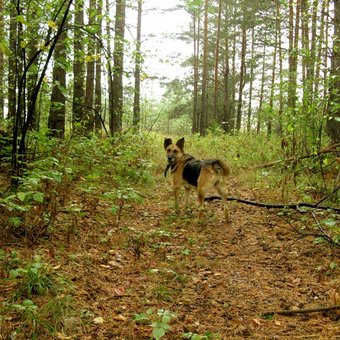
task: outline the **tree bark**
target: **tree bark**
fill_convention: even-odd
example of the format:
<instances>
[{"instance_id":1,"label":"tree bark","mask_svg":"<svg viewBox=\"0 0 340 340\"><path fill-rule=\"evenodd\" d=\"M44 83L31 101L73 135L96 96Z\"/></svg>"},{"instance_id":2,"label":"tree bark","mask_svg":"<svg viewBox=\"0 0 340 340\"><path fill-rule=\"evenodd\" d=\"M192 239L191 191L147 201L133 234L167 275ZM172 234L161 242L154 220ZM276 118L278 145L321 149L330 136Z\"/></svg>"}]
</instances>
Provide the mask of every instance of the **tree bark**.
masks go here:
<instances>
[{"instance_id":1,"label":"tree bark","mask_svg":"<svg viewBox=\"0 0 340 340\"><path fill-rule=\"evenodd\" d=\"M126 4L125 0L116 0L116 6L115 23L114 56L113 79L111 91L112 91L112 111L110 114L111 119L110 124L110 130L112 135L115 132L121 131L122 127L123 101L123 78L124 66L123 62L124 58L124 45L125 23L125 18Z\"/></svg>"},{"instance_id":2,"label":"tree bark","mask_svg":"<svg viewBox=\"0 0 340 340\"><path fill-rule=\"evenodd\" d=\"M135 63L135 67L134 76L135 80L134 89L134 93L133 116L133 124L136 130L138 129L140 121L140 90L141 76L140 78L141 70L142 59L141 52L141 38L142 16L142 0L138 0L137 15L137 33L136 40Z\"/></svg>"},{"instance_id":3,"label":"tree bark","mask_svg":"<svg viewBox=\"0 0 340 340\"><path fill-rule=\"evenodd\" d=\"M330 108L328 116L327 125L327 131L330 138L333 143L336 143L340 141L340 70L340 5L340 0L334 0L334 30L333 49L333 53L331 59L331 73L332 79L330 89Z\"/></svg>"},{"instance_id":4,"label":"tree bark","mask_svg":"<svg viewBox=\"0 0 340 340\"><path fill-rule=\"evenodd\" d=\"M208 79L208 16L209 0L205 0L204 5L204 27L203 50L203 54L202 77L202 104L201 108L200 131L200 135L204 136L208 127L208 107L207 109L208 101L207 85Z\"/></svg>"},{"instance_id":5,"label":"tree bark","mask_svg":"<svg viewBox=\"0 0 340 340\"><path fill-rule=\"evenodd\" d=\"M246 50L247 42L246 27L245 18L243 18L242 21L242 41L241 54L241 58L239 86L238 100L237 107L236 129L238 131L242 130L241 129L242 116L243 100L243 91L245 80L246 65L245 64Z\"/></svg>"},{"instance_id":6,"label":"tree bark","mask_svg":"<svg viewBox=\"0 0 340 340\"><path fill-rule=\"evenodd\" d=\"M60 39L56 45L54 56L54 64L52 78L52 86L51 103L48 121L48 127L50 130L52 136L59 138L63 138L65 131L66 99L65 95L66 87L66 70L65 72L66 65L63 65L66 59L67 54L65 41L67 37L66 30L61 34Z\"/></svg>"},{"instance_id":7,"label":"tree bark","mask_svg":"<svg viewBox=\"0 0 340 340\"><path fill-rule=\"evenodd\" d=\"M86 69L86 74L85 97L85 115L84 119L85 129L85 134L88 135L93 132L94 124L94 95L95 73L95 46L96 44L94 40L90 39L87 48L87 53L86 60L87 58ZM89 13L89 19L88 23L89 27L93 26L95 24L96 6L96 0L90 0Z\"/></svg>"},{"instance_id":8,"label":"tree bark","mask_svg":"<svg viewBox=\"0 0 340 340\"><path fill-rule=\"evenodd\" d=\"M84 121L85 93L85 74L84 53L83 49L84 43L84 37L81 29L84 25L84 9L83 0L75 0L74 28L74 38L73 47L74 51L73 68L73 115L72 119L73 125L73 131L77 134L83 133L83 129L81 126Z\"/></svg>"},{"instance_id":9,"label":"tree bark","mask_svg":"<svg viewBox=\"0 0 340 340\"><path fill-rule=\"evenodd\" d=\"M4 113L5 96L4 95L5 91L4 76L4 61L5 63L4 53L2 49L0 47L0 119L5 118ZM3 0L0 0L0 41L4 41L4 17L3 13L4 9L4 4Z\"/></svg>"},{"instance_id":10,"label":"tree bark","mask_svg":"<svg viewBox=\"0 0 340 340\"><path fill-rule=\"evenodd\" d=\"M218 112L219 84L219 77L218 79L219 74L218 70L219 66L219 60L220 40L221 22L222 4L222 0L218 0L218 11L217 24L216 41L215 50L214 71L214 87L213 108L213 120L218 121Z\"/></svg>"},{"instance_id":11,"label":"tree bark","mask_svg":"<svg viewBox=\"0 0 340 340\"><path fill-rule=\"evenodd\" d=\"M99 39L103 38L102 37L102 12L103 0L97 0L97 16L96 14L97 19L98 33L97 31L98 38L96 42L96 50L95 73L95 88L94 92L95 96L94 103L95 108L94 127L96 132L100 132L102 125L102 120L101 116L102 112L102 55L101 57L102 51L102 45Z\"/></svg>"}]
</instances>

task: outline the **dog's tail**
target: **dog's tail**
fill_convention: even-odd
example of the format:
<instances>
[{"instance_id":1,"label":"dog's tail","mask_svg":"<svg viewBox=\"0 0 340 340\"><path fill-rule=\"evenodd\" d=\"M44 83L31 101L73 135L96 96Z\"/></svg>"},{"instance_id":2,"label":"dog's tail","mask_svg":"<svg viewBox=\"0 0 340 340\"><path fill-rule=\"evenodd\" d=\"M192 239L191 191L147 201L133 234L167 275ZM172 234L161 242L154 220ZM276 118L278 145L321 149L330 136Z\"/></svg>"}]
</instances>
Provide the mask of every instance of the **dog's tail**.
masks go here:
<instances>
[{"instance_id":1,"label":"dog's tail","mask_svg":"<svg viewBox=\"0 0 340 340\"><path fill-rule=\"evenodd\" d=\"M216 160L213 165L215 171L220 174L226 177L230 175L231 174L231 170L229 166L222 160Z\"/></svg>"}]
</instances>

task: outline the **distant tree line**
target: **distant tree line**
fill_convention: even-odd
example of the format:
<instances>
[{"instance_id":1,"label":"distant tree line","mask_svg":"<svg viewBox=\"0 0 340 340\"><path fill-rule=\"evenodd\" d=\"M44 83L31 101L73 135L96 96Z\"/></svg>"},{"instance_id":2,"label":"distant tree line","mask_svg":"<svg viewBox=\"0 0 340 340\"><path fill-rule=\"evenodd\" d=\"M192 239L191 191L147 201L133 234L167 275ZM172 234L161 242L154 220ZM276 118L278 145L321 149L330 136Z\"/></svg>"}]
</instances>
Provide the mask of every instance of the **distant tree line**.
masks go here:
<instances>
[{"instance_id":1,"label":"distant tree line","mask_svg":"<svg viewBox=\"0 0 340 340\"><path fill-rule=\"evenodd\" d=\"M183 0L181 7L189 13L192 24L182 37L192 44L192 57L185 62L193 69L190 77L182 81L176 79L167 85L166 95L168 119L189 116L192 132L205 135L209 129L217 127L228 133L243 131L281 135L293 153L298 148L320 147L324 135L333 143L339 143L340 133L340 91L339 0L266 0L259 2L247 0ZM86 136L104 131L109 136L122 130L125 119L137 129L141 121L140 82L143 58L141 42L143 0L128 2L124 0L0 0L0 127L10 134L12 149L12 164L14 171L25 162L29 132L46 129L52 137L63 138L66 132L79 136ZM127 5L135 9L135 45L127 47L126 32L126 15ZM127 75L135 79L132 87L123 86L123 78ZM134 66L129 71L123 61L128 57ZM133 98L127 105L126 98Z\"/></svg>"},{"instance_id":2,"label":"distant tree line","mask_svg":"<svg viewBox=\"0 0 340 340\"><path fill-rule=\"evenodd\" d=\"M184 6L193 19L190 30L182 38L192 42L194 56L186 63L192 66L192 76L181 85L183 89L190 87L193 93L191 97L184 96L186 103L181 100L174 101L170 117L175 117L184 113L192 116L192 131L204 135L209 127L218 125L226 132L248 131L274 133L288 135L294 143L319 136L320 132L326 132L334 143L339 142L340 135L339 76L339 1L323 0L267 0L263 1L237 0L186 0ZM181 93L178 82L172 82L168 87L168 93L181 98ZM179 110L179 105L185 108Z\"/></svg>"}]
</instances>

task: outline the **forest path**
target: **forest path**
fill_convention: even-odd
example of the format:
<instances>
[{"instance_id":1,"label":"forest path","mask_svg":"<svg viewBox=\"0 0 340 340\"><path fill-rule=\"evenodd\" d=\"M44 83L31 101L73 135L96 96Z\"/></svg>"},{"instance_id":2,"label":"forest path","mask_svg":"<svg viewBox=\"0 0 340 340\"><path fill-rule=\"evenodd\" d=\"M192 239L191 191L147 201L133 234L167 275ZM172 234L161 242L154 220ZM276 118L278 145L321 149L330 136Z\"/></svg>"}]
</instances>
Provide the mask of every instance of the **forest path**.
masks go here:
<instances>
[{"instance_id":1,"label":"forest path","mask_svg":"<svg viewBox=\"0 0 340 340\"><path fill-rule=\"evenodd\" d=\"M301 238L274 212L234 203L230 204L231 220L228 225L223 221L221 202L216 201L207 203L208 214L204 221L198 220L196 210L190 215L174 215L170 206L173 200L170 180L159 176L156 187L150 186L140 193L145 197L144 204L125 206L119 221L110 212L107 202L97 202L90 212L76 222L81 231L70 239L70 250L76 260L66 260L64 266L75 285L77 298L81 303L82 309L89 312L89 323L84 334L77 334L82 339L149 339L152 332L151 322L156 320L157 310L164 309L176 314L164 339L181 339L184 333L215 335L211 339L293 339L302 338L335 339L340 337L340 332L337 312L304 314L289 316L276 315L266 319L261 317L262 313L275 310L314 307L334 304L332 294L339 284L336 270L329 268L336 254L326 246L313 244L312 238ZM240 188L235 178L230 191L244 197L253 198L249 189ZM132 319L135 314L145 313L149 309L153 309L147 320L138 323Z\"/></svg>"}]
</instances>

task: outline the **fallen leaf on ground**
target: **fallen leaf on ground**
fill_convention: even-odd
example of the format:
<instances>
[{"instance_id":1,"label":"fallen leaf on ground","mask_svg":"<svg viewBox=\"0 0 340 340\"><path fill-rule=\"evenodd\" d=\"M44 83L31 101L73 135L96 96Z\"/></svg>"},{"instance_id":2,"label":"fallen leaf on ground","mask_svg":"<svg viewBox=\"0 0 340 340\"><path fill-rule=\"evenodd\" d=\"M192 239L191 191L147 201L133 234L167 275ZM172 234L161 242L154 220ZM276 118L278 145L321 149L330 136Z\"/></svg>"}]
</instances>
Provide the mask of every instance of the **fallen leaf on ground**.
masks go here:
<instances>
[{"instance_id":1,"label":"fallen leaf on ground","mask_svg":"<svg viewBox=\"0 0 340 340\"><path fill-rule=\"evenodd\" d=\"M101 317L97 317L93 319L93 322L96 324L103 324L104 323L104 319Z\"/></svg>"}]
</instances>

